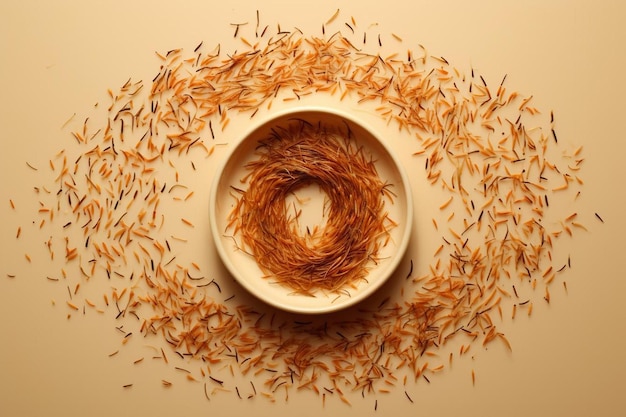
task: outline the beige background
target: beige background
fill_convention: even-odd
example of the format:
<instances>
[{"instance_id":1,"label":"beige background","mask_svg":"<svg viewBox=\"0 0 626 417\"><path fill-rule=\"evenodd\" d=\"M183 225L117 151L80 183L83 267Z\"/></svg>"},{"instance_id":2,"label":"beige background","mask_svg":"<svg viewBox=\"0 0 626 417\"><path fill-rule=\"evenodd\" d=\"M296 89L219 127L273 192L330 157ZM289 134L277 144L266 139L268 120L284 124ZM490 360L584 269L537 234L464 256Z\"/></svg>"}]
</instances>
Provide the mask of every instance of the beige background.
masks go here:
<instances>
[{"instance_id":1,"label":"beige background","mask_svg":"<svg viewBox=\"0 0 626 417\"><path fill-rule=\"evenodd\" d=\"M471 1L399 1L317 2L272 1L256 2L240 0L171 2L161 1L58 1L3 1L0 5L0 137L2 141L0 206L0 414L4 416L153 415L317 415L323 411L354 415L398 413L416 415L553 416L622 415L626 390L624 280L624 159L626 152L623 123L625 88L623 74L625 66L626 4L618 1ZM177 378L170 369L159 363L132 364L142 347L133 345L112 359L107 355L119 347L119 337L109 314L66 318L64 287L46 281L47 263L26 263L24 253L40 253L47 235L26 234L16 242L16 225L28 223L38 202L31 189L39 177L25 166L25 161L43 164L61 148L72 145L69 136L60 128L72 114L90 112L95 101L106 101L106 88L117 88L129 78L149 80L158 68L154 53L180 47L191 50L201 41L228 47L235 22L254 21L257 8L266 22L300 27L305 33L319 33L320 24L332 15L340 2L342 20L353 16L362 27L377 23L382 33L395 33L403 38L402 50L423 45L434 55L442 55L460 68L476 67L489 80L500 80L506 73L508 86L536 97L535 106L556 111L560 139L571 146L585 145L584 188L580 202L585 213L601 213L605 225L588 216L589 232L580 234L562 249L571 255L573 269L567 273L568 294L555 289L550 307L538 306L532 316L503 324L514 353L497 348L479 352L473 360L462 361L427 383L411 389L415 405L407 402L401 389L379 400L379 411L373 411L372 402L355 395L351 408L337 401L327 403L325 409L310 395L292 395L288 402L242 401L231 395L218 395L208 403L199 385L179 383L167 390L160 385L161 378ZM191 245L189 256L209 267L215 259L206 259L207 246ZM469 379L469 369L477 369L476 386ZM236 135L243 127L233 122L229 134ZM427 204L427 196L416 195L416 204ZM199 197L194 203L200 211L207 203ZM11 211L9 198L22 205ZM122 384L133 382L133 389L122 389Z\"/></svg>"}]
</instances>

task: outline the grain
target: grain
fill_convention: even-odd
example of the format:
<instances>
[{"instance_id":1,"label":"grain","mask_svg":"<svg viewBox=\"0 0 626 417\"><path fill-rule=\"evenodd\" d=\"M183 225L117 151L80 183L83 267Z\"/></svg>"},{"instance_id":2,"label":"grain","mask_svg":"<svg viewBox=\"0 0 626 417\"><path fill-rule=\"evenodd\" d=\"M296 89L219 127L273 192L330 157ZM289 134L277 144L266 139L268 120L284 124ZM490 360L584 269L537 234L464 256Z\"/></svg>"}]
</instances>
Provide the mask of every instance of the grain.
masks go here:
<instances>
[{"instance_id":1,"label":"grain","mask_svg":"<svg viewBox=\"0 0 626 417\"><path fill-rule=\"evenodd\" d=\"M40 167L27 163L25 168L42 181L33 188L41 202L33 208L33 226L22 233L54 234L48 251L66 255L49 264L52 269L63 263L58 281L87 293L90 283L103 280L111 291L102 294L102 310L112 314L116 327L125 324L157 345L158 359L174 369L182 359L202 380L207 401L214 393L232 391L235 375L249 379L249 396L275 401L277 392L310 391L324 402L328 398L351 402L351 391L366 394L399 389L393 382L405 375L415 384L428 383L441 367L437 354L458 349L459 361L499 340L512 349L497 327L503 310L532 312L532 298L550 298L548 287L559 280L567 292L565 277L572 264L569 256L564 266L561 240L583 229L583 212L574 208L582 186L583 149L578 147L565 158L554 125L555 115L530 106L533 97L511 89L507 75L492 84L473 67L467 75L441 56L432 56L420 45L417 51L387 51L382 39L393 39L389 48L404 43L399 35L376 32L377 27L360 28L354 19L341 20L339 9L322 26L322 36L307 35L298 30L263 23L257 11L255 24L236 23L226 28L242 46L232 53L200 41L188 52L180 48L156 55L160 64L152 80L128 80L120 88L106 90L108 105L91 107L92 114L66 121L68 148ZM240 301L220 267L185 258L185 250L201 230L183 220L194 217L192 202L207 192L205 183L188 179L179 168L192 166L195 174L216 166L223 130L271 112L273 103L287 98L295 102L316 94L334 96L339 106L356 107L382 119L399 138L408 137L415 149L407 170L440 197L434 205L428 225L439 237L431 248L418 236L417 247L434 254L430 262L416 262L408 280L401 276L401 292L387 293L358 307L358 314L299 321L288 315ZM122 346L134 343L129 331L120 332ZM68 290L70 312L81 308ZM342 394L330 381L341 381ZM410 259L425 259L418 253L410 253Z\"/></svg>"},{"instance_id":2,"label":"grain","mask_svg":"<svg viewBox=\"0 0 626 417\"><path fill-rule=\"evenodd\" d=\"M352 142L350 131L338 126L297 121L285 126L274 126L271 136L259 141L259 158L247 164L249 172L246 176L247 190L241 192L229 217L229 228L235 229L235 235L241 235L240 249L252 254L267 277L289 287L299 293L310 294L319 289L336 292L354 287L367 276L367 265L377 263L379 249L393 224L386 214L385 201L391 202L391 186L380 179L370 156L365 155L363 149ZM285 203L286 197L300 188L316 183L328 196L329 204L326 223L322 229L310 231L304 236L299 233L298 214L290 215Z\"/></svg>"}]
</instances>

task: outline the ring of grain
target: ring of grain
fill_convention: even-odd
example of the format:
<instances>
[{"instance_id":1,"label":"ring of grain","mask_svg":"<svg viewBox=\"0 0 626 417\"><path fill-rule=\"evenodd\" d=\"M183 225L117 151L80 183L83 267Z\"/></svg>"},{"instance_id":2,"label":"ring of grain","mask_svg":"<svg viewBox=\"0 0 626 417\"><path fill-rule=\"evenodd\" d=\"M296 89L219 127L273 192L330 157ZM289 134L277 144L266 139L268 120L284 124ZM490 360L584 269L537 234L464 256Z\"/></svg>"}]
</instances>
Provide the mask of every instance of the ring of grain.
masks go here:
<instances>
[{"instance_id":1,"label":"ring of grain","mask_svg":"<svg viewBox=\"0 0 626 417\"><path fill-rule=\"evenodd\" d=\"M272 134L262 142L258 149L259 158L249 163L248 188L243 192L230 216L231 224L235 224L243 245L255 258L259 266L266 275L300 293L310 294L319 289L335 292L349 288L365 278L367 274L367 263L375 258L391 223L384 210L386 198L392 199L388 186L378 176L374 162L366 156L362 148L354 146L348 138L352 133L333 126L313 125L307 122L298 121L286 127L273 129ZM320 231L309 231L304 235L298 232L297 215L290 215L285 203L287 196L300 188L316 183L327 195L328 210L326 222Z\"/></svg>"}]
</instances>

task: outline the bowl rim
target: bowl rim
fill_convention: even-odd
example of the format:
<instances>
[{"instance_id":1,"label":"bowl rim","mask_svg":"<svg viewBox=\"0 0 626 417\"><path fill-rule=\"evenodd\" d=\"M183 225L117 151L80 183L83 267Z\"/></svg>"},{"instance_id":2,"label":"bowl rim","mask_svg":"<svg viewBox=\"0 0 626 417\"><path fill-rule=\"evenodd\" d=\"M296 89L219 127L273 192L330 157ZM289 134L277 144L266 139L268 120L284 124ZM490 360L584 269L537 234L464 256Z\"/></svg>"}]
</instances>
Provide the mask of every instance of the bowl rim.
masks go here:
<instances>
[{"instance_id":1,"label":"bowl rim","mask_svg":"<svg viewBox=\"0 0 626 417\"><path fill-rule=\"evenodd\" d=\"M397 269L406 252L412 234L413 218L413 201L412 188L406 170L393 149L382 139L377 130L371 127L362 117L358 117L347 111L330 106L318 105L299 105L277 111L271 112L258 119L239 136L233 144L216 169L211 185L209 200L209 215L211 234L221 261L235 280L250 294L267 304L287 312L305 314L324 314L346 309L366 299L387 282ZM314 307L304 306L280 302L266 294L257 292L248 282L241 270L236 267L231 260L222 242L222 235L218 228L216 211L218 190L225 170L229 165L232 158L254 132L275 120L280 120L291 115L296 115L301 113L321 113L344 119L366 131L384 150L391 161L401 180L401 186L406 198L406 214L401 224L404 230L401 240L383 277L373 282L369 282L366 288L355 295L343 299L339 302L334 302L332 297L328 297L329 303Z\"/></svg>"}]
</instances>

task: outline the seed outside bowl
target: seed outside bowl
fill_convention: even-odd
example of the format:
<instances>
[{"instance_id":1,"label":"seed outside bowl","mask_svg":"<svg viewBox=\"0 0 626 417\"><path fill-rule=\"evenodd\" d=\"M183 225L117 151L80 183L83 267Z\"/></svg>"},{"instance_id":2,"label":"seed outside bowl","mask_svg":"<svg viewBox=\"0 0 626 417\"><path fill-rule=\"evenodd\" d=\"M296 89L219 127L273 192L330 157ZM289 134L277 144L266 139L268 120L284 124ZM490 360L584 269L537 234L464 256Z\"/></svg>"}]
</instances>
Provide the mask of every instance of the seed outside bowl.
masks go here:
<instances>
[{"instance_id":1,"label":"seed outside bowl","mask_svg":"<svg viewBox=\"0 0 626 417\"><path fill-rule=\"evenodd\" d=\"M292 313L309 314L321 314L334 312L354 305L369 297L393 275L405 253L410 239L413 216L413 203L411 187L403 167L383 138L362 120L349 113L332 108L312 106L296 108L274 113L257 122L233 147L216 173L210 193L209 212L211 231L218 253L223 263L239 284L259 299L272 306ZM389 230L390 238L385 246L380 247L377 262L368 262L368 273L364 280L359 281L354 288L348 288L344 291L332 292L320 290L311 295L296 293L286 285L277 283L263 273L252 255L241 249L239 237L228 227L230 215L236 203L233 187L246 189L241 181L249 172L245 165L259 156L255 153L260 140L264 139L274 128L288 125L296 120L305 121L315 124L320 123L337 126L347 126L354 133L355 145L363 147L364 151L374 160L379 177L385 182L392 184L391 190L394 194L393 203L385 206L389 216L397 225ZM322 194L317 194L320 201L324 198Z\"/></svg>"}]
</instances>

